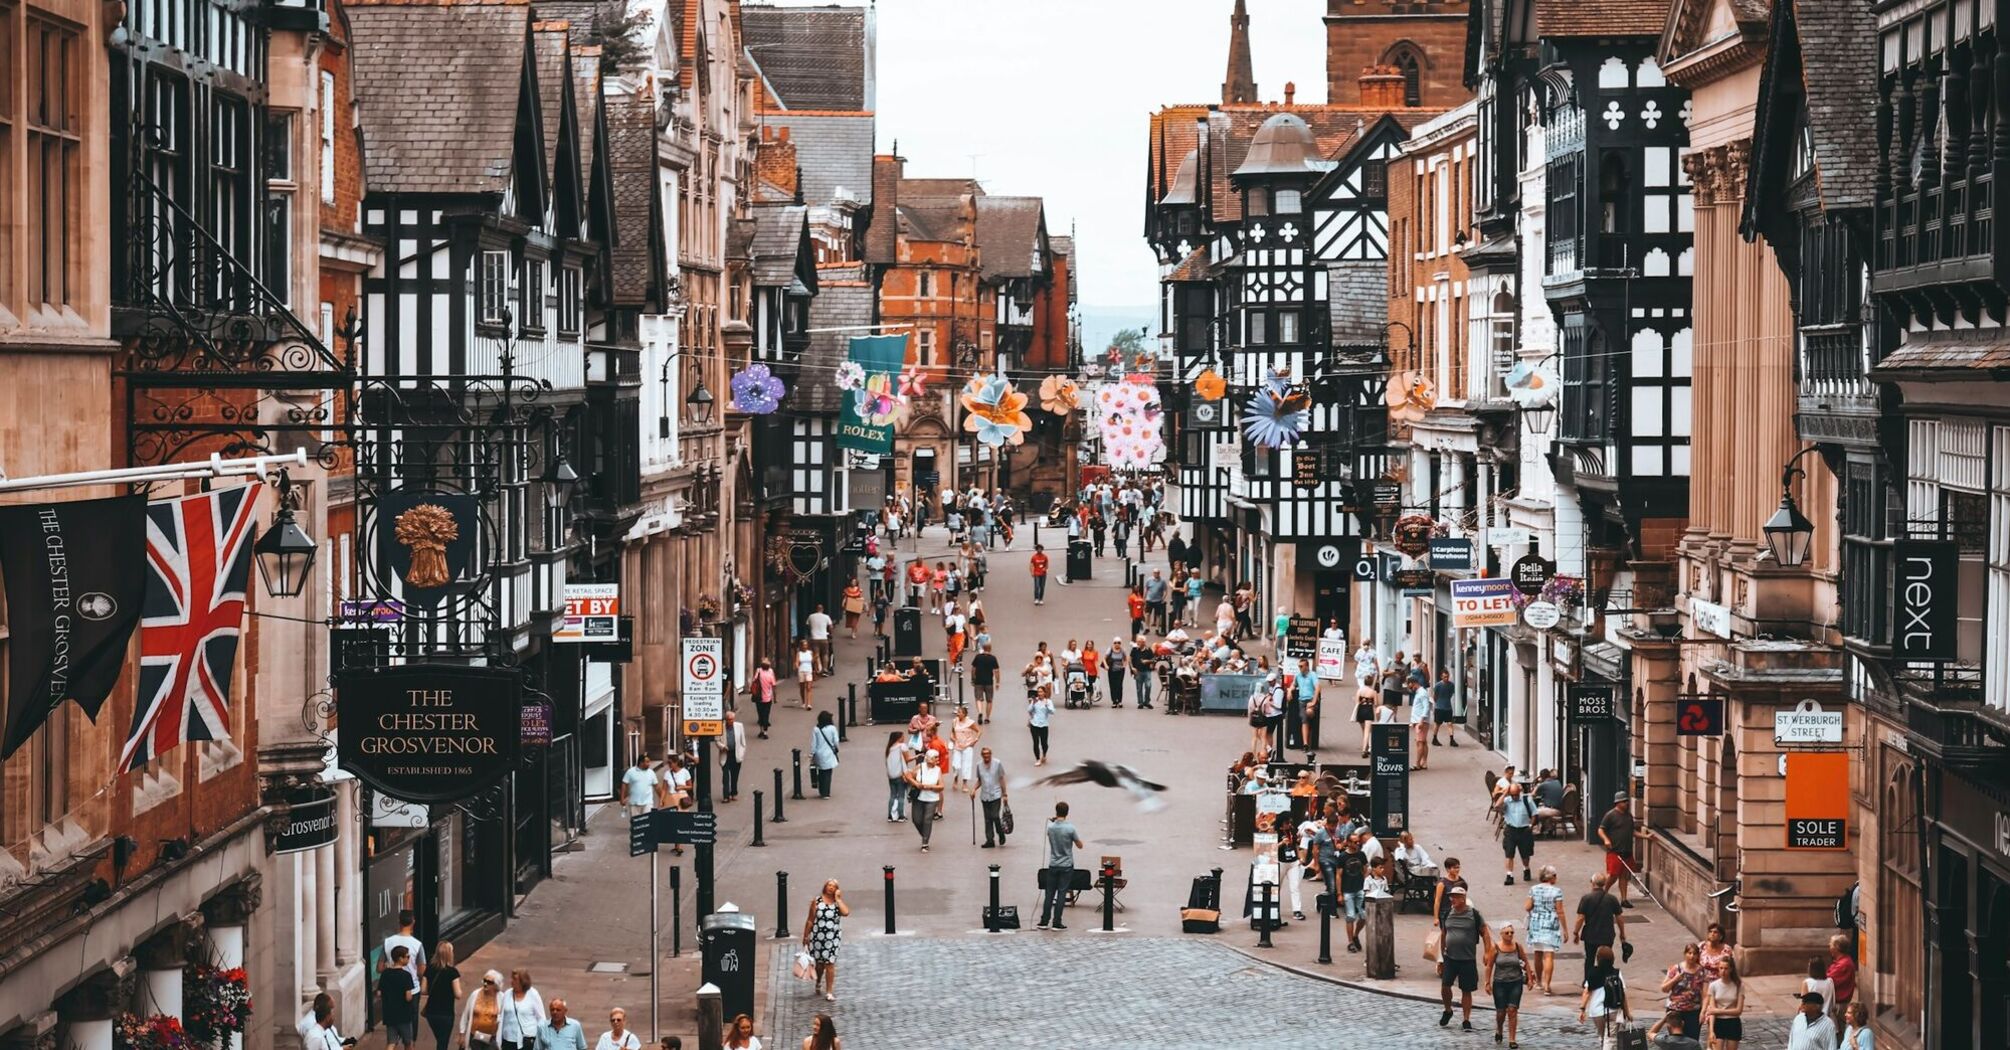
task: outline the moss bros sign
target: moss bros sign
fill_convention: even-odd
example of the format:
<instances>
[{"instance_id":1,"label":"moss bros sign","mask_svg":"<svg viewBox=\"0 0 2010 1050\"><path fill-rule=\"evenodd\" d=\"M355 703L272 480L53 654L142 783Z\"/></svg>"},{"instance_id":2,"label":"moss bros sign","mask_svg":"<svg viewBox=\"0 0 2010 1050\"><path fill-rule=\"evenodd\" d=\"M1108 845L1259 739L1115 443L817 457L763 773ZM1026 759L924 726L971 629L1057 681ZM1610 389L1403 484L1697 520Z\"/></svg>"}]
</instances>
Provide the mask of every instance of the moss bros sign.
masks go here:
<instances>
[{"instance_id":1,"label":"moss bros sign","mask_svg":"<svg viewBox=\"0 0 2010 1050\"><path fill-rule=\"evenodd\" d=\"M419 664L347 671L336 676L340 766L377 791L410 802L449 802L471 797L502 779L515 764L521 735L521 672L507 669Z\"/></svg>"}]
</instances>

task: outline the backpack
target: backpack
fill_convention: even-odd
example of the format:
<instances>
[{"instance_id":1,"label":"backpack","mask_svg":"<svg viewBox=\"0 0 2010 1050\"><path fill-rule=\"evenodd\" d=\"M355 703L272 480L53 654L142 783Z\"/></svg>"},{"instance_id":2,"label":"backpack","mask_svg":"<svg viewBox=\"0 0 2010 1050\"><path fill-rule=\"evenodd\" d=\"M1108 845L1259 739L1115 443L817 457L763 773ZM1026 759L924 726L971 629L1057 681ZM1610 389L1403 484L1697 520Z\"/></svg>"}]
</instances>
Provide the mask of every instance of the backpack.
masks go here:
<instances>
[{"instance_id":1,"label":"backpack","mask_svg":"<svg viewBox=\"0 0 2010 1050\"><path fill-rule=\"evenodd\" d=\"M1622 976L1615 970L1604 978L1602 986L1604 991L1604 1004L1607 1012L1618 1012L1626 1007L1626 993Z\"/></svg>"},{"instance_id":2,"label":"backpack","mask_svg":"<svg viewBox=\"0 0 2010 1050\"><path fill-rule=\"evenodd\" d=\"M1849 890L1844 893L1835 901L1833 919L1834 927L1844 930L1853 930L1857 928L1856 913L1856 901L1859 884L1853 883Z\"/></svg>"}]
</instances>

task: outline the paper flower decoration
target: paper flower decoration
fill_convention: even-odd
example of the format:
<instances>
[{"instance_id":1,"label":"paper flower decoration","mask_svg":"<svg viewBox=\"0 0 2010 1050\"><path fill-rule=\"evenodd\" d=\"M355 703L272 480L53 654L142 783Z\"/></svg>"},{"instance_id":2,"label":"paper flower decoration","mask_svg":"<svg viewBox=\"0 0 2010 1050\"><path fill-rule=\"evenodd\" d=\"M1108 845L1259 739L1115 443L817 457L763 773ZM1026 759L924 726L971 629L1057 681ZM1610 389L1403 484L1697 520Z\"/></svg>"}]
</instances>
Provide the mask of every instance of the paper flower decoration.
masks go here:
<instances>
[{"instance_id":1,"label":"paper flower decoration","mask_svg":"<svg viewBox=\"0 0 2010 1050\"><path fill-rule=\"evenodd\" d=\"M845 361L838 365L834 374L834 383L839 390L854 391L864 386L866 375L863 366L854 361Z\"/></svg>"},{"instance_id":2,"label":"paper flower decoration","mask_svg":"<svg viewBox=\"0 0 2010 1050\"><path fill-rule=\"evenodd\" d=\"M855 412L866 425L879 426L894 422L900 410L902 401L893 394L894 379L889 373L874 373L869 375L862 387L853 392Z\"/></svg>"},{"instance_id":3,"label":"paper flower decoration","mask_svg":"<svg viewBox=\"0 0 2010 1050\"><path fill-rule=\"evenodd\" d=\"M780 399L786 394L786 387L782 380L773 375L766 364L752 363L731 377L730 384L736 409L747 414L766 415L778 410Z\"/></svg>"},{"instance_id":4,"label":"paper flower decoration","mask_svg":"<svg viewBox=\"0 0 2010 1050\"><path fill-rule=\"evenodd\" d=\"M1163 456L1162 410L1157 386L1151 382L1127 381L1099 385L1094 392L1098 427L1105 459L1110 467L1117 469L1145 469L1154 466Z\"/></svg>"},{"instance_id":5,"label":"paper flower decoration","mask_svg":"<svg viewBox=\"0 0 2010 1050\"><path fill-rule=\"evenodd\" d=\"M907 399L917 398L924 393L927 376L918 365L910 365L901 373L898 383L898 396Z\"/></svg>"},{"instance_id":6,"label":"paper flower decoration","mask_svg":"<svg viewBox=\"0 0 2010 1050\"><path fill-rule=\"evenodd\" d=\"M1556 401L1559 385L1553 372L1542 365L1520 362L1515 365L1503 379L1511 400L1520 407L1538 407L1552 404Z\"/></svg>"},{"instance_id":7,"label":"paper flower decoration","mask_svg":"<svg viewBox=\"0 0 2010 1050\"><path fill-rule=\"evenodd\" d=\"M1305 392L1290 385L1287 377L1274 375L1246 403L1242 421L1243 432L1251 442L1261 447L1276 448L1295 443L1302 434L1309 421L1309 397Z\"/></svg>"},{"instance_id":8,"label":"paper flower decoration","mask_svg":"<svg viewBox=\"0 0 2010 1050\"><path fill-rule=\"evenodd\" d=\"M1194 381L1194 392L1204 400L1217 400L1225 396L1227 387L1225 379L1211 369L1206 369Z\"/></svg>"},{"instance_id":9,"label":"paper flower decoration","mask_svg":"<svg viewBox=\"0 0 2010 1050\"><path fill-rule=\"evenodd\" d=\"M1024 411L1029 399L1001 375L972 377L961 394L960 400L967 413L964 420L964 429L973 433L980 443L993 447L1022 444L1025 433L1032 428L1032 420Z\"/></svg>"},{"instance_id":10,"label":"paper flower decoration","mask_svg":"<svg viewBox=\"0 0 2010 1050\"><path fill-rule=\"evenodd\" d=\"M1052 375L1044 379L1039 389L1042 408L1049 413L1059 416L1065 416L1080 406L1079 386L1071 379L1061 375Z\"/></svg>"}]
</instances>

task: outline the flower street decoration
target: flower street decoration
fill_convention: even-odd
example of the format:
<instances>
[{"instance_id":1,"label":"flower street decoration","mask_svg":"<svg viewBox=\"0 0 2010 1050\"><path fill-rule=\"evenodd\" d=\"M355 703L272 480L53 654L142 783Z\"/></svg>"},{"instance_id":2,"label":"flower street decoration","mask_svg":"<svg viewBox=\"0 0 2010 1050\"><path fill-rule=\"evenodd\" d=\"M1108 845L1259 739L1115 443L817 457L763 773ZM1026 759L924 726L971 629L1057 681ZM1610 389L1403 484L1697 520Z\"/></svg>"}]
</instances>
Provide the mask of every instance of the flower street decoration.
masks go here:
<instances>
[{"instance_id":1,"label":"flower street decoration","mask_svg":"<svg viewBox=\"0 0 2010 1050\"><path fill-rule=\"evenodd\" d=\"M1128 380L1098 386L1094 392L1098 426L1105 462L1114 469L1148 469L1162 459L1165 449L1162 430L1162 408L1157 387L1154 383Z\"/></svg>"},{"instance_id":2,"label":"flower street decoration","mask_svg":"<svg viewBox=\"0 0 2010 1050\"><path fill-rule=\"evenodd\" d=\"M196 1045L178 1019L170 1015L157 1014L145 1017L127 1012L119 1016L114 1025L114 1050L195 1050Z\"/></svg>"},{"instance_id":3,"label":"flower street decoration","mask_svg":"<svg viewBox=\"0 0 2010 1050\"><path fill-rule=\"evenodd\" d=\"M900 373L897 391L899 397L910 400L922 396L926 390L927 374L917 365L910 365Z\"/></svg>"},{"instance_id":4,"label":"flower street decoration","mask_svg":"<svg viewBox=\"0 0 2010 1050\"><path fill-rule=\"evenodd\" d=\"M870 374L863 386L854 393L856 413L869 425L880 426L894 422L902 407L903 401L893 393L895 378L886 374Z\"/></svg>"},{"instance_id":5,"label":"flower street decoration","mask_svg":"<svg viewBox=\"0 0 2010 1050\"><path fill-rule=\"evenodd\" d=\"M1393 377L1388 387L1386 398L1392 420L1400 422L1414 422L1436 406L1434 386L1428 378L1419 373L1413 372Z\"/></svg>"},{"instance_id":6,"label":"flower street decoration","mask_svg":"<svg viewBox=\"0 0 2010 1050\"><path fill-rule=\"evenodd\" d=\"M1555 404L1560 386L1554 373L1544 365L1518 362L1503 379L1511 401L1519 408L1533 408Z\"/></svg>"},{"instance_id":7,"label":"flower street decoration","mask_svg":"<svg viewBox=\"0 0 2010 1050\"><path fill-rule=\"evenodd\" d=\"M1018 445L1023 442L1025 433L1032 428L1032 421L1025 411L1029 398L1014 388L1013 384L1000 373L989 376L975 376L968 383L959 398L966 411L963 427L974 434L979 442L988 446Z\"/></svg>"},{"instance_id":8,"label":"flower street decoration","mask_svg":"<svg viewBox=\"0 0 2010 1050\"><path fill-rule=\"evenodd\" d=\"M1242 424L1245 435L1253 443L1264 448L1279 448L1296 442L1309 422L1309 395L1302 389L1291 385L1288 375L1278 373L1271 375L1246 404Z\"/></svg>"},{"instance_id":9,"label":"flower street decoration","mask_svg":"<svg viewBox=\"0 0 2010 1050\"><path fill-rule=\"evenodd\" d=\"M446 553L448 545L459 538L459 526L452 513L439 505L426 503L411 508L393 519L395 541L411 549L411 563L404 580L413 587L428 588L444 586L453 578L447 566Z\"/></svg>"},{"instance_id":10,"label":"flower street decoration","mask_svg":"<svg viewBox=\"0 0 2010 1050\"><path fill-rule=\"evenodd\" d=\"M184 1011L187 1034L196 1042L221 1047L230 1035L244 1032L253 1009L246 972L242 967L224 968L195 964L184 969Z\"/></svg>"},{"instance_id":11,"label":"flower street decoration","mask_svg":"<svg viewBox=\"0 0 2010 1050\"><path fill-rule=\"evenodd\" d=\"M1581 578L1559 574L1552 577L1544 586L1542 593L1543 600L1568 608L1582 605L1584 597L1584 583Z\"/></svg>"},{"instance_id":12,"label":"flower street decoration","mask_svg":"<svg viewBox=\"0 0 2010 1050\"><path fill-rule=\"evenodd\" d=\"M862 365L852 361L844 361L836 367L833 378L835 386L840 390L849 392L861 389L866 382L866 374Z\"/></svg>"},{"instance_id":13,"label":"flower street decoration","mask_svg":"<svg viewBox=\"0 0 2010 1050\"><path fill-rule=\"evenodd\" d=\"M786 386L780 378L774 376L766 364L756 362L750 364L731 377L730 384L736 409L747 414L764 415L772 413L778 409L780 400L786 393Z\"/></svg>"},{"instance_id":14,"label":"flower street decoration","mask_svg":"<svg viewBox=\"0 0 2010 1050\"><path fill-rule=\"evenodd\" d=\"M1080 389L1073 379L1060 375L1049 375L1042 383L1039 389L1042 408L1049 413L1059 416L1067 416L1080 406Z\"/></svg>"},{"instance_id":15,"label":"flower street decoration","mask_svg":"<svg viewBox=\"0 0 2010 1050\"><path fill-rule=\"evenodd\" d=\"M1227 389L1226 380L1212 369L1207 369L1194 379L1193 390L1203 400L1218 400L1225 396Z\"/></svg>"}]
</instances>

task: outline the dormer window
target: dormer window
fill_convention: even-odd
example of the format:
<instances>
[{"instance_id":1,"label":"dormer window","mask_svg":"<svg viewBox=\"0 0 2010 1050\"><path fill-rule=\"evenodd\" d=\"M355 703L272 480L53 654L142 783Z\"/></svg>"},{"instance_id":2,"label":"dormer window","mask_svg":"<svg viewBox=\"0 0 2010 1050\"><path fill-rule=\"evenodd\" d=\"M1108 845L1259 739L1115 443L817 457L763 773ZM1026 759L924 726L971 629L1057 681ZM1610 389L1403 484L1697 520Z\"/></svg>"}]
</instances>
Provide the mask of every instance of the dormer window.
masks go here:
<instances>
[{"instance_id":1,"label":"dormer window","mask_svg":"<svg viewBox=\"0 0 2010 1050\"><path fill-rule=\"evenodd\" d=\"M1797 132L1790 175L1791 180L1798 180L1808 175L1812 171L1813 153L1811 135L1807 124L1802 121Z\"/></svg>"},{"instance_id":2,"label":"dormer window","mask_svg":"<svg viewBox=\"0 0 2010 1050\"><path fill-rule=\"evenodd\" d=\"M1279 189L1275 191L1274 204L1274 210L1276 214L1284 215L1289 214L1298 214L1302 212L1302 195L1300 191L1295 189Z\"/></svg>"}]
</instances>

